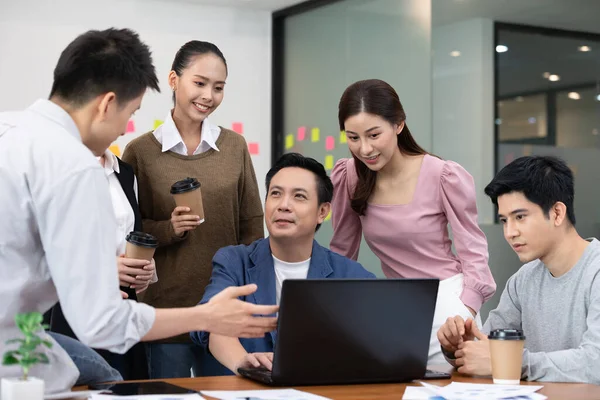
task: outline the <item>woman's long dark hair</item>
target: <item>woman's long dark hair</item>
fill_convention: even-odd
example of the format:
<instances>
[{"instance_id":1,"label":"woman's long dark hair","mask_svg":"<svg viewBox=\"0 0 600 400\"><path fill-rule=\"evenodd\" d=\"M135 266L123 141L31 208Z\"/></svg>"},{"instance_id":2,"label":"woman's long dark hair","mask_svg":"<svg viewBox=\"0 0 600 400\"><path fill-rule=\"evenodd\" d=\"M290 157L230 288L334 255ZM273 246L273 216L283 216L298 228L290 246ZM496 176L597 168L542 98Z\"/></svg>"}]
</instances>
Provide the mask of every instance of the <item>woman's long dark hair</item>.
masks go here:
<instances>
[{"instance_id":1,"label":"woman's long dark hair","mask_svg":"<svg viewBox=\"0 0 600 400\"><path fill-rule=\"evenodd\" d=\"M362 112L372 114L382 118L392 125L401 125L404 121L404 127L401 133L397 135L397 144L401 153L407 155L422 155L428 153L420 147L414 139L405 121L406 117L403 107L395 90L386 82L376 79L370 79L356 82L347 88L340 99L338 115L340 130L345 130L345 121L349 118ZM358 176L358 182L351 200L351 208L360 215L364 215L367 207L367 203L375 187L377 174L354 156L356 172Z\"/></svg>"}]
</instances>

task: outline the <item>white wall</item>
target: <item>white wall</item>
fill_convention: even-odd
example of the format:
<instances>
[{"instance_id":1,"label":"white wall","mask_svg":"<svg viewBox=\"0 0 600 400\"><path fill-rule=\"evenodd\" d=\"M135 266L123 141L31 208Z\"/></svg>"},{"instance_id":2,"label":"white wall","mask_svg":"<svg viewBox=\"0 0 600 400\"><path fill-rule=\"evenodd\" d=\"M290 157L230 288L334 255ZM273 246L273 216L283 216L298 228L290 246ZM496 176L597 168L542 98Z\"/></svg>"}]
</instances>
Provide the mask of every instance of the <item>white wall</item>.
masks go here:
<instances>
[{"instance_id":1,"label":"white wall","mask_svg":"<svg viewBox=\"0 0 600 400\"><path fill-rule=\"evenodd\" d=\"M476 187L479 222L484 224L493 223L493 207L483 191L494 175L494 94L493 61L494 53L493 20L477 18L443 26L435 26L432 31L433 67L433 152L444 158L459 162L474 178ZM461 56L453 57L449 54L453 51L459 51Z\"/></svg>"},{"instance_id":2,"label":"white wall","mask_svg":"<svg viewBox=\"0 0 600 400\"><path fill-rule=\"evenodd\" d=\"M260 154L253 157L259 183L263 182L270 165L271 141L270 107L271 101L271 12L197 5L184 2L161 0L105 0L101 2L66 0L55 1L43 0L20 0L3 3L0 17L0 111L22 109L38 98L48 96L52 82L52 72L62 49L79 34L91 29L105 29L111 27L135 29L151 48L160 83L162 94L149 93L134 118L136 131L117 140L121 148L133 138L153 128L154 119L162 120L172 105L170 91L166 80L173 59L178 48L189 40L203 40L215 43L223 52L228 62L229 72L224 102L210 118L213 122L230 129L233 122L243 122L245 141L259 143Z\"/></svg>"}]
</instances>

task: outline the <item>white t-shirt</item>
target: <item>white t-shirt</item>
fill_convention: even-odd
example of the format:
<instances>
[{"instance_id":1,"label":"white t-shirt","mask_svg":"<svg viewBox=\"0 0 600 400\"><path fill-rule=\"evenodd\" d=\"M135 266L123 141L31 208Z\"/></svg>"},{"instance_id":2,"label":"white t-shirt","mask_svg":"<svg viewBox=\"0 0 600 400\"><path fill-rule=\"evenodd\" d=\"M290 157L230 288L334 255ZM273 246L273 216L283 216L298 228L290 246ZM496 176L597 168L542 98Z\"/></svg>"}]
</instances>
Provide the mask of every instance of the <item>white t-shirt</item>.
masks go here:
<instances>
[{"instance_id":1,"label":"white t-shirt","mask_svg":"<svg viewBox=\"0 0 600 400\"><path fill-rule=\"evenodd\" d=\"M273 256L276 279L276 304L279 305L280 301L283 281L287 279L306 279L307 277L310 264L310 258L304 261L291 263L282 261Z\"/></svg>"}]
</instances>

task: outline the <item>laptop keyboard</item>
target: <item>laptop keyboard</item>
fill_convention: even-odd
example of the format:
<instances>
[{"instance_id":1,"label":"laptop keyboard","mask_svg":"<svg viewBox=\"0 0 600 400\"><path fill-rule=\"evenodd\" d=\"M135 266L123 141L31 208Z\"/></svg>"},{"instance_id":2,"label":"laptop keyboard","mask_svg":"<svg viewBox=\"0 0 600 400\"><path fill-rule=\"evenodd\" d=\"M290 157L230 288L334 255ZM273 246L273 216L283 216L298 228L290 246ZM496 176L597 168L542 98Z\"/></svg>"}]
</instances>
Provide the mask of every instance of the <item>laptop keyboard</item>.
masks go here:
<instances>
[{"instance_id":1,"label":"laptop keyboard","mask_svg":"<svg viewBox=\"0 0 600 400\"><path fill-rule=\"evenodd\" d=\"M259 368L241 368L237 371L243 376L257 380L261 382L268 383L272 383L272 372L264 367Z\"/></svg>"}]
</instances>

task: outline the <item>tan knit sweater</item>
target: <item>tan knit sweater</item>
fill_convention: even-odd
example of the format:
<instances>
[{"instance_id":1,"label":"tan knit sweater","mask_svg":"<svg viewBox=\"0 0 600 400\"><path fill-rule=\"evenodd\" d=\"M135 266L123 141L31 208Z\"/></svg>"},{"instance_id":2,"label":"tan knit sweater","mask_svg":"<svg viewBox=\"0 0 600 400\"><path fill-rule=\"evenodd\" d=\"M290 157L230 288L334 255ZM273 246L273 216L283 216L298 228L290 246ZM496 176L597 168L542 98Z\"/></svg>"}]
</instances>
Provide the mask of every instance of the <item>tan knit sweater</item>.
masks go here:
<instances>
[{"instance_id":1,"label":"tan knit sweater","mask_svg":"<svg viewBox=\"0 0 600 400\"><path fill-rule=\"evenodd\" d=\"M228 245L247 244L264 237L263 210L253 166L244 138L233 131L222 128L216 144L220 151L212 149L194 156L183 156L171 151L164 152L151 131L128 143L122 158L134 168L138 184L139 202L144 231L157 237L160 245L154 256L159 280L138 296L140 300L157 308L193 306L200 302L212 272L212 259L217 250ZM186 233L183 238L175 237L170 220L175 204L169 189L173 183L187 177L197 178L201 184L205 221L194 230ZM188 334L161 341L165 343L190 342Z\"/></svg>"}]
</instances>

